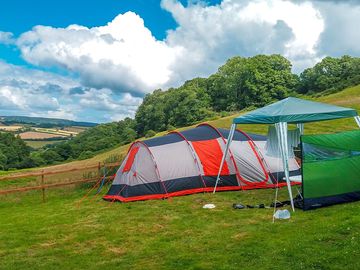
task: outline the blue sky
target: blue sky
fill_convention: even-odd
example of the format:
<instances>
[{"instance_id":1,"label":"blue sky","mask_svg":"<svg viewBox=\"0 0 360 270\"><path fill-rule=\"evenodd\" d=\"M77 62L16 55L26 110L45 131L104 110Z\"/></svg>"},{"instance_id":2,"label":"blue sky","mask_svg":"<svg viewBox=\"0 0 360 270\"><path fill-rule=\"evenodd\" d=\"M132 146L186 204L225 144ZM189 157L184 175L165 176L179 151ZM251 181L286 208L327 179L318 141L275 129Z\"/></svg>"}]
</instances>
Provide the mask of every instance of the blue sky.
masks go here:
<instances>
[{"instance_id":1,"label":"blue sky","mask_svg":"<svg viewBox=\"0 0 360 270\"><path fill-rule=\"evenodd\" d=\"M48 25L54 27L66 27L72 24L77 24L89 27L103 25L110 21L119 14L131 11L141 15L145 22L145 26L151 29L153 35L158 39L165 39L167 29L174 29L177 25L171 14L162 9L158 0L113 0L91 1L58 0L54 1L38 0L29 1L17 0L3 2L0 11L0 30L10 32L17 36L32 29L35 25ZM19 51L14 48L0 44L0 54L1 58L12 63L28 65L20 56ZM182 0L181 2L186 5L187 1ZM209 1L215 3L219 1Z\"/></svg>"},{"instance_id":2,"label":"blue sky","mask_svg":"<svg viewBox=\"0 0 360 270\"><path fill-rule=\"evenodd\" d=\"M22 115L67 118L85 121L107 122L133 116L144 95L158 88L165 89L180 85L186 80L199 76L209 76L229 58L238 55L247 57L261 53L267 54L280 53L292 61L294 71L298 73L319 61L325 56L360 55L360 35L355 26L360 24L360 6L358 1L255 0L220 0L214 1L156 0L48 1L41 0L27 1L14 0L3 2L0 11L0 115Z\"/></svg>"}]
</instances>

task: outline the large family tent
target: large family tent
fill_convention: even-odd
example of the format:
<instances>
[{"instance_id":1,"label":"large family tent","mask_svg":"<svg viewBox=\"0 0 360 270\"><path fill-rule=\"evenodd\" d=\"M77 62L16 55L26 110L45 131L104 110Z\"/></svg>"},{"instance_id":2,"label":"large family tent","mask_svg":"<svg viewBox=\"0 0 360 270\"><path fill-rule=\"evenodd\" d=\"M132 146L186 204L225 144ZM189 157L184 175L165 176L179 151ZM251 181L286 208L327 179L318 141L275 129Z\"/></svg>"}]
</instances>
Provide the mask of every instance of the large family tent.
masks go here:
<instances>
[{"instance_id":1,"label":"large family tent","mask_svg":"<svg viewBox=\"0 0 360 270\"><path fill-rule=\"evenodd\" d=\"M202 124L195 128L180 132L172 132L164 136L136 142L132 144L125 159L117 172L111 187L104 197L105 200L125 202L152 199L159 199L202 192L209 192L213 191L221 160L225 149L226 139L229 135L229 130L223 129L217 129L207 124ZM284 173L282 163L278 158L267 155L265 149L266 137L261 135L249 134L236 130L233 135L233 141L228 156L225 160L221 172L221 180L218 184L218 190L222 191L274 187L278 185L287 185L282 180ZM300 174L299 166L293 157L289 162L290 174Z\"/></svg>"},{"instance_id":2,"label":"large family tent","mask_svg":"<svg viewBox=\"0 0 360 270\"><path fill-rule=\"evenodd\" d=\"M221 172L228 153L231 147L237 124L266 124L271 125L275 124L276 133L278 138L279 150L283 165L290 199L293 211L294 209L295 211L291 188L289 162L288 127L288 123L297 125L300 131L300 136L303 132L304 128L304 123L354 117L356 122L360 126L360 119L355 109L342 107L290 97L264 107L255 110L235 118L233 120L227 142L226 148L219 169L214 191L214 193L217 189L217 184L221 179Z\"/></svg>"}]
</instances>

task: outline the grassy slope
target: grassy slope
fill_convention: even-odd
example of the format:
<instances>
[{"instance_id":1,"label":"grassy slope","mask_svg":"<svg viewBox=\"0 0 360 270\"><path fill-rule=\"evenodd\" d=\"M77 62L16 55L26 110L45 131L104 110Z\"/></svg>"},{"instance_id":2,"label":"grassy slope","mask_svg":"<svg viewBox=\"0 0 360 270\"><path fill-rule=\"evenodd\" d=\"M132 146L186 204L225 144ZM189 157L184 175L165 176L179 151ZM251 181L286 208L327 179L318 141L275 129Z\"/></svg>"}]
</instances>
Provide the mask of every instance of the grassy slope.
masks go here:
<instances>
[{"instance_id":1,"label":"grassy slope","mask_svg":"<svg viewBox=\"0 0 360 270\"><path fill-rule=\"evenodd\" d=\"M332 104L354 108L360 113L360 84L358 86L346 89L341 92L317 99L314 100ZM356 128L355 120L351 119L344 119L340 120L337 120L306 124L305 129L305 133L318 133L339 132L345 130L350 130ZM66 168L72 168L91 165L105 160L109 157L115 155L122 155L126 154L129 145L125 145L97 155L92 158L80 161L77 161L48 167L44 170L54 170ZM267 125L240 125L237 127L247 132L250 132L266 134L267 129ZM233 118L239 114L235 114L235 115L210 121L207 122L217 127L229 128ZM166 132L162 132L157 135L158 136L166 134ZM186 127L178 130L183 130L191 127ZM32 169L31 171L37 170L39 169Z\"/></svg>"},{"instance_id":2,"label":"grassy slope","mask_svg":"<svg viewBox=\"0 0 360 270\"><path fill-rule=\"evenodd\" d=\"M53 141L45 140L43 141L25 141L27 145L35 149L38 149L46 145L54 144L56 143L63 142L63 140Z\"/></svg>"},{"instance_id":3,"label":"grassy slope","mask_svg":"<svg viewBox=\"0 0 360 270\"><path fill-rule=\"evenodd\" d=\"M241 202L246 204L271 203L275 190L258 190L195 195L175 198L164 201L148 201L124 204L103 202L98 196L77 206L76 202L85 194L86 188L52 190L47 192L47 203L41 203L41 192L30 192L25 195L10 195L1 197L0 206L0 269L130 269L309 269L360 269L360 240L360 219L359 212L360 202L330 207L308 212L296 211L290 220L271 223L272 209L256 209L232 210L231 205L235 202ZM359 109L360 86L334 95L320 99L327 102ZM310 132L338 131L356 127L351 120L340 120L330 124L326 122L308 125L306 129ZM76 166L104 160L109 155L125 152L128 146L123 146L89 160L56 166ZM228 127L232 117L211 121L216 126ZM246 131L264 132L266 127L258 126L243 126ZM215 203L217 207L211 210L201 209L205 203ZM287 198L285 188L279 192L283 199Z\"/></svg>"}]
</instances>

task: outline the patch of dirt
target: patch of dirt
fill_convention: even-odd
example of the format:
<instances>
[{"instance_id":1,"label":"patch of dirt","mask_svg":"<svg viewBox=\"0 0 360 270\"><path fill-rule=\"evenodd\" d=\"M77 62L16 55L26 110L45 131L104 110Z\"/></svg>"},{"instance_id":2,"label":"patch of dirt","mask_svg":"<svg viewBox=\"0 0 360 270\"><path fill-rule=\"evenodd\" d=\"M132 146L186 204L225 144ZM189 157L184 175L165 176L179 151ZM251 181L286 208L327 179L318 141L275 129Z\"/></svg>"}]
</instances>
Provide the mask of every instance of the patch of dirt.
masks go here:
<instances>
[{"instance_id":1,"label":"patch of dirt","mask_svg":"<svg viewBox=\"0 0 360 270\"><path fill-rule=\"evenodd\" d=\"M250 235L246 232L240 232L238 233L237 233L230 238L238 240L245 238L249 236Z\"/></svg>"},{"instance_id":2,"label":"patch of dirt","mask_svg":"<svg viewBox=\"0 0 360 270\"><path fill-rule=\"evenodd\" d=\"M119 247L108 247L107 250L117 255L125 255L126 253L126 252L123 248Z\"/></svg>"},{"instance_id":3,"label":"patch of dirt","mask_svg":"<svg viewBox=\"0 0 360 270\"><path fill-rule=\"evenodd\" d=\"M50 242L46 242L38 244L42 247L46 248L51 247L57 244L56 242L52 241Z\"/></svg>"}]
</instances>

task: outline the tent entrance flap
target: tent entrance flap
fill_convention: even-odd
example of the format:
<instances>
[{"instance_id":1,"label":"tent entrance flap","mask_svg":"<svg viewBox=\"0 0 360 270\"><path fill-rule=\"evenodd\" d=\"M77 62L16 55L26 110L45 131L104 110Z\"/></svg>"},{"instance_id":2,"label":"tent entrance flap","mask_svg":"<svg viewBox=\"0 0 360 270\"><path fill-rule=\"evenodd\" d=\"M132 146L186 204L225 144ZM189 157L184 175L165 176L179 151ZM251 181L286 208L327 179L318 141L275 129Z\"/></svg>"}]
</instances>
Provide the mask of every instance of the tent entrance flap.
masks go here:
<instances>
[{"instance_id":1,"label":"tent entrance flap","mask_svg":"<svg viewBox=\"0 0 360 270\"><path fill-rule=\"evenodd\" d=\"M288 150L287 129L287 123L285 122L275 123L275 125L278 137L279 145L281 156L283 163L283 167L288 190L291 204L293 212L294 211L295 211L292 192L289 176L289 167L288 163L289 159Z\"/></svg>"}]
</instances>

